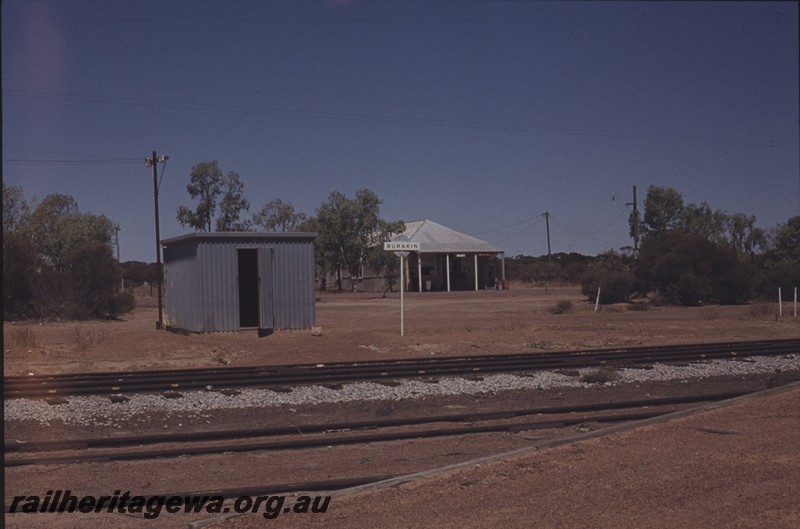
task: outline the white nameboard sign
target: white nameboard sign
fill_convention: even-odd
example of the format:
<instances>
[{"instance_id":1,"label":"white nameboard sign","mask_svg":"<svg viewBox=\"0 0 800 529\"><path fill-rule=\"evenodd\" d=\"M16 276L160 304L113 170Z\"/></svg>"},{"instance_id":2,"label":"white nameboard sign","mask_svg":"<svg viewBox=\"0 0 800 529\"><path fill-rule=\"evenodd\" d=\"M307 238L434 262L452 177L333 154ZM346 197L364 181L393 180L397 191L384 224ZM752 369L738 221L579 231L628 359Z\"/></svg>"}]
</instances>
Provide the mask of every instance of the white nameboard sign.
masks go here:
<instances>
[{"instance_id":1,"label":"white nameboard sign","mask_svg":"<svg viewBox=\"0 0 800 529\"><path fill-rule=\"evenodd\" d=\"M402 241L395 241L384 242L384 251L390 251L397 252L399 257L400 256L399 252L403 252L403 256L407 256L409 251L420 251L420 242Z\"/></svg>"},{"instance_id":2,"label":"white nameboard sign","mask_svg":"<svg viewBox=\"0 0 800 529\"><path fill-rule=\"evenodd\" d=\"M405 288L404 281L404 261L411 251L420 252L420 243L410 241L408 237L404 235L398 235L391 241L384 243L384 251L393 251L396 256L400 257L400 310L401 314L400 333L404 337L404 292Z\"/></svg>"}]
</instances>

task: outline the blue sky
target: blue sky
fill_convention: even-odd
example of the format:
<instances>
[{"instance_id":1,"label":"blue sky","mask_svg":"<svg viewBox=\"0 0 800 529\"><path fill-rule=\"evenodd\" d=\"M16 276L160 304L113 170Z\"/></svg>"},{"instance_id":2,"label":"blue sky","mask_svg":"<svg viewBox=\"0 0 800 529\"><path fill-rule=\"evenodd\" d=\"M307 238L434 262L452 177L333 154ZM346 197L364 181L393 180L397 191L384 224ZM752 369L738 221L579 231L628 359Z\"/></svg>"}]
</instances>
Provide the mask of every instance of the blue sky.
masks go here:
<instances>
[{"instance_id":1,"label":"blue sky","mask_svg":"<svg viewBox=\"0 0 800 529\"><path fill-rule=\"evenodd\" d=\"M3 179L7 185L22 185L28 198L55 193L72 194L83 211L105 214L120 224L121 260L155 260L152 173L143 163L153 150L169 156L160 190L162 238L186 233L175 219L178 205L193 205L185 189L192 165L216 158L224 172L239 172L253 211L277 197L310 214L335 190L351 196L365 186L383 198L382 216L388 220L430 219L497 244L509 254L541 255L547 251L543 212L550 212L553 251L598 252L631 244L626 221L633 184L638 186L640 204L649 185L672 186L689 202L707 201L712 208L757 215L759 225L768 229L800 213L800 161L797 3L697 2L346 2L7 0L2 1Z\"/></svg>"}]
</instances>

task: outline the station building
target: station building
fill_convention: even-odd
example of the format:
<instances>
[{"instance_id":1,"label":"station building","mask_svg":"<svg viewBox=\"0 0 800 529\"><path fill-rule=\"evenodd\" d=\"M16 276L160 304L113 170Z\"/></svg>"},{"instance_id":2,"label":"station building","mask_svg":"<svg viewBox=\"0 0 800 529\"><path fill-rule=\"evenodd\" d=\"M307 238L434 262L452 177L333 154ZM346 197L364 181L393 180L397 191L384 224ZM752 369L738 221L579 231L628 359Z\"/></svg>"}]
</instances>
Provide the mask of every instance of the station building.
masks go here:
<instances>
[{"instance_id":1,"label":"station building","mask_svg":"<svg viewBox=\"0 0 800 529\"><path fill-rule=\"evenodd\" d=\"M402 233L411 243L419 243L419 251L411 251L406 259L405 274L405 287L407 291L427 292L432 291L451 291L507 289L509 285L505 279L504 258L504 251L490 243L427 219L419 221L405 222L406 230ZM376 271L363 266L355 288L362 291L379 292L386 289L386 278ZM325 285L335 284L336 278L331 275L325 277ZM342 282L350 281L347 272L342 270ZM395 287L399 285L399 275L393 279Z\"/></svg>"},{"instance_id":2,"label":"station building","mask_svg":"<svg viewBox=\"0 0 800 529\"><path fill-rule=\"evenodd\" d=\"M421 292L434 291L483 290L505 287L504 251L487 242L427 219L406 223L406 230L402 233L412 242L419 243L420 252L411 252L408 257L408 265L406 269L407 289Z\"/></svg>"}]
</instances>

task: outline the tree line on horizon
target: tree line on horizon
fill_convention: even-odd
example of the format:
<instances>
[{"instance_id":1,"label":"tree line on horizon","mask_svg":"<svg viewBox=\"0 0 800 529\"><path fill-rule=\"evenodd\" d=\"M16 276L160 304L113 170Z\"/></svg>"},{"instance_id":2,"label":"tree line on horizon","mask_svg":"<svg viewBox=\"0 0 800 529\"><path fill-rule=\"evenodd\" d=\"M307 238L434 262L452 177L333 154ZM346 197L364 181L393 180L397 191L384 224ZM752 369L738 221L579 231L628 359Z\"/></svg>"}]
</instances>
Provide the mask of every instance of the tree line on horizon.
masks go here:
<instances>
[{"instance_id":1,"label":"tree line on horizon","mask_svg":"<svg viewBox=\"0 0 800 529\"><path fill-rule=\"evenodd\" d=\"M650 186L644 204L644 215L630 217L631 237L637 229L642 241L636 253L630 246L618 251L610 250L593 257L573 253L536 257L519 256L506 261L507 273L514 279L541 284L552 280L581 285L583 293L594 302L599 287L601 303L617 303L645 297L657 303L693 306L711 303L728 304L744 303L759 298L773 298L780 286L787 293L800 284L800 216L794 216L770 230L756 227L756 216L713 210L707 202L686 204L678 191L668 187Z\"/></svg>"},{"instance_id":2,"label":"tree line on horizon","mask_svg":"<svg viewBox=\"0 0 800 529\"><path fill-rule=\"evenodd\" d=\"M278 198L265 203L258 212L246 218L251 205L244 194L244 185L239 174L232 171L225 174L215 160L196 164L192 169L186 189L195 204L193 208L180 206L177 211L177 219L182 226L205 232L247 232L251 231L276 232L301 231L318 233L315 242L315 263L322 290L327 289L326 278L330 275L336 278L336 289L342 290L343 271L347 272L351 289L355 289L357 280L364 265L380 271L390 279L395 265L383 252L381 243L394 234L405 230L403 221L390 222L380 218L380 207L383 201L370 189L361 189L351 198L337 191L332 192L326 201L317 208L313 217L297 211L293 205Z\"/></svg>"},{"instance_id":3,"label":"tree line on horizon","mask_svg":"<svg viewBox=\"0 0 800 529\"><path fill-rule=\"evenodd\" d=\"M136 300L129 290L145 283L157 284L159 272L156 264L134 261L120 263L113 257L112 240L118 226L107 216L81 212L76 200L70 195L50 194L41 201L27 201L21 186L7 186L3 183L3 319L28 318L66 319L113 318L133 309ZM333 275L336 279L336 288L342 290L342 270L347 271L352 289L364 264L391 272L395 264L384 255L380 242L405 229L402 221L388 222L380 218L381 199L369 189L359 190L352 199L336 191L316 210L316 216L310 218L279 199L271 200L249 218L244 218L251 204L244 196L244 185L238 173L223 174L216 161L198 163L192 168L187 191L196 202L194 208L179 206L176 217L181 225L200 231L261 231L270 232L309 231L318 233L315 243L315 265L321 278Z\"/></svg>"},{"instance_id":4,"label":"tree line on horizon","mask_svg":"<svg viewBox=\"0 0 800 529\"><path fill-rule=\"evenodd\" d=\"M21 186L7 186L3 183L3 319L22 318L84 319L93 318L112 318L132 310L136 302L132 294L120 290L121 269L113 255L111 241L117 226L106 216L81 212L75 198L62 194L50 194L40 201L27 202Z\"/></svg>"},{"instance_id":5,"label":"tree line on horizon","mask_svg":"<svg viewBox=\"0 0 800 529\"><path fill-rule=\"evenodd\" d=\"M742 303L757 297L769 296L780 286L788 289L800 283L800 215L768 231L756 226L756 216L711 209L707 202L686 204L678 191L669 187L650 186L645 199L643 213L633 212L629 220L632 238L636 234L642 243L636 252L628 247L619 252L609 251L594 257L571 253L545 257L518 257L509 261L507 271L508 278L534 282L546 282L554 279L580 285L587 296L595 295L599 286L603 303L614 303L645 296L666 304L695 305L707 303ZM353 282L363 265L382 272L389 282L395 273L395 262L380 247L380 242L404 229L403 221L387 222L379 217L380 197L367 189L360 190L353 199L334 191L312 217L296 212L291 204L277 199L267 203L249 219L242 219L249 208L239 174L232 172L225 176L214 161L197 164L192 170L186 192L198 202L193 210L182 206L178 209L178 219L182 225L210 232L215 218L217 231L286 231L290 230L315 231L320 235L315 242L317 272L322 279L333 273L337 277L336 287L341 290L341 271L345 269Z\"/></svg>"},{"instance_id":6,"label":"tree line on horizon","mask_svg":"<svg viewBox=\"0 0 800 529\"><path fill-rule=\"evenodd\" d=\"M561 252L548 256L519 256L505 260L508 279L541 284L551 281L579 285L591 300L600 287L602 303L616 303L644 297L666 304L742 303L758 297L772 296L779 286L788 290L800 283L800 215L768 231L755 226L756 217L712 209L707 203L685 204L682 195L671 187L649 187L642 217L630 218L632 236L636 229L642 241L637 253L629 247L592 256ZM134 296L119 287L123 278L127 287L157 282L158 270L155 264L134 261L118 264L112 253L112 236L118 227L106 216L81 212L73 196L52 193L39 202L27 203L21 186L3 186L4 318L25 317L80 319L114 317L134 308ZM274 198L248 217L250 205L240 176L236 172L223 173L216 161L197 163L191 170L187 191L195 207L179 206L175 216L183 226L200 231L316 232L315 263L322 290L327 288L325 277L335 277L335 288L343 291L343 271L347 273L353 290L363 267L383 273L389 286L396 275L397 260L382 250L381 242L406 228L402 221L391 222L380 218L381 199L369 189L361 189L351 198L335 190L311 217L294 209L293 205Z\"/></svg>"}]
</instances>

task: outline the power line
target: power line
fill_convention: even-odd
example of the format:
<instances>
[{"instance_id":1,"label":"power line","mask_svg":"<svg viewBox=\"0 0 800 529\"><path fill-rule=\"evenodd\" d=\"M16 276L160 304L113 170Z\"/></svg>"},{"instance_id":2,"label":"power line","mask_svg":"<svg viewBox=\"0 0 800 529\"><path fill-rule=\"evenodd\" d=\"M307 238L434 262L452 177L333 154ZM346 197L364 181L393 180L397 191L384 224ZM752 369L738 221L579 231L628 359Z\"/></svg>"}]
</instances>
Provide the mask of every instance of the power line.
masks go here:
<instances>
[{"instance_id":1,"label":"power line","mask_svg":"<svg viewBox=\"0 0 800 529\"><path fill-rule=\"evenodd\" d=\"M140 160L129 159L107 160L78 160L56 159L25 159L13 158L11 159L3 159L3 163L5 163L39 165L129 165L142 163Z\"/></svg>"},{"instance_id":2,"label":"power line","mask_svg":"<svg viewBox=\"0 0 800 529\"><path fill-rule=\"evenodd\" d=\"M594 231L590 232L582 232L564 223L551 214L552 219L564 227L576 234L584 236L590 236L602 232L610 226L618 221L621 216L628 212L624 210L619 214L611 221L602 227Z\"/></svg>"},{"instance_id":3,"label":"power line","mask_svg":"<svg viewBox=\"0 0 800 529\"><path fill-rule=\"evenodd\" d=\"M504 226L490 229L479 232L474 233L471 235L479 235L496 231L498 231L519 225L536 219L540 219L541 215L537 215L537 216Z\"/></svg>"},{"instance_id":4,"label":"power line","mask_svg":"<svg viewBox=\"0 0 800 529\"><path fill-rule=\"evenodd\" d=\"M87 158L99 160L111 160L119 159L121 158L111 157L98 156L94 153L89 154L85 153L79 153L59 151L39 149L30 147L4 145L2 147L4 151L25 151L43 154L74 157L83 158Z\"/></svg>"},{"instance_id":5,"label":"power line","mask_svg":"<svg viewBox=\"0 0 800 529\"><path fill-rule=\"evenodd\" d=\"M573 227L568 225L556 218L551 214L550 217L558 224L575 234L587 237L598 242L600 242L609 246L614 246L613 244L607 241L594 237L595 234L600 232L604 230L610 226L618 220L626 211L622 211L614 220L607 224L603 227L595 231L591 232L582 232Z\"/></svg>"},{"instance_id":6,"label":"power line","mask_svg":"<svg viewBox=\"0 0 800 529\"><path fill-rule=\"evenodd\" d=\"M494 241L493 244L499 244L505 242L514 238L526 232L530 229L537 224L541 222L543 216L539 215L536 220L522 230L504 239L498 241Z\"/></svg>"},{"instance_id":7,"label":"power line","mask_svg":"<svg viewBox=\"0 0 800 529\"><path fill-rule=\"evenodd\" d=\"M560 127L537 125L522 125L498 122L464 121L400 115L274 108L245 105L199 102L191 102L140 97L121 97L59 92L37 91L27 91L6 89L4 95L27 97L50 98L89 103L122 104L153 107L157 106L187 110L196 110L284 116L304 118L400 124L524 132L546 132L573 135L654 140L725 144L762 147L793 146L793 143L771 139L710 137L674 134L668 134Z\"/></svg>"}]
</instances>

